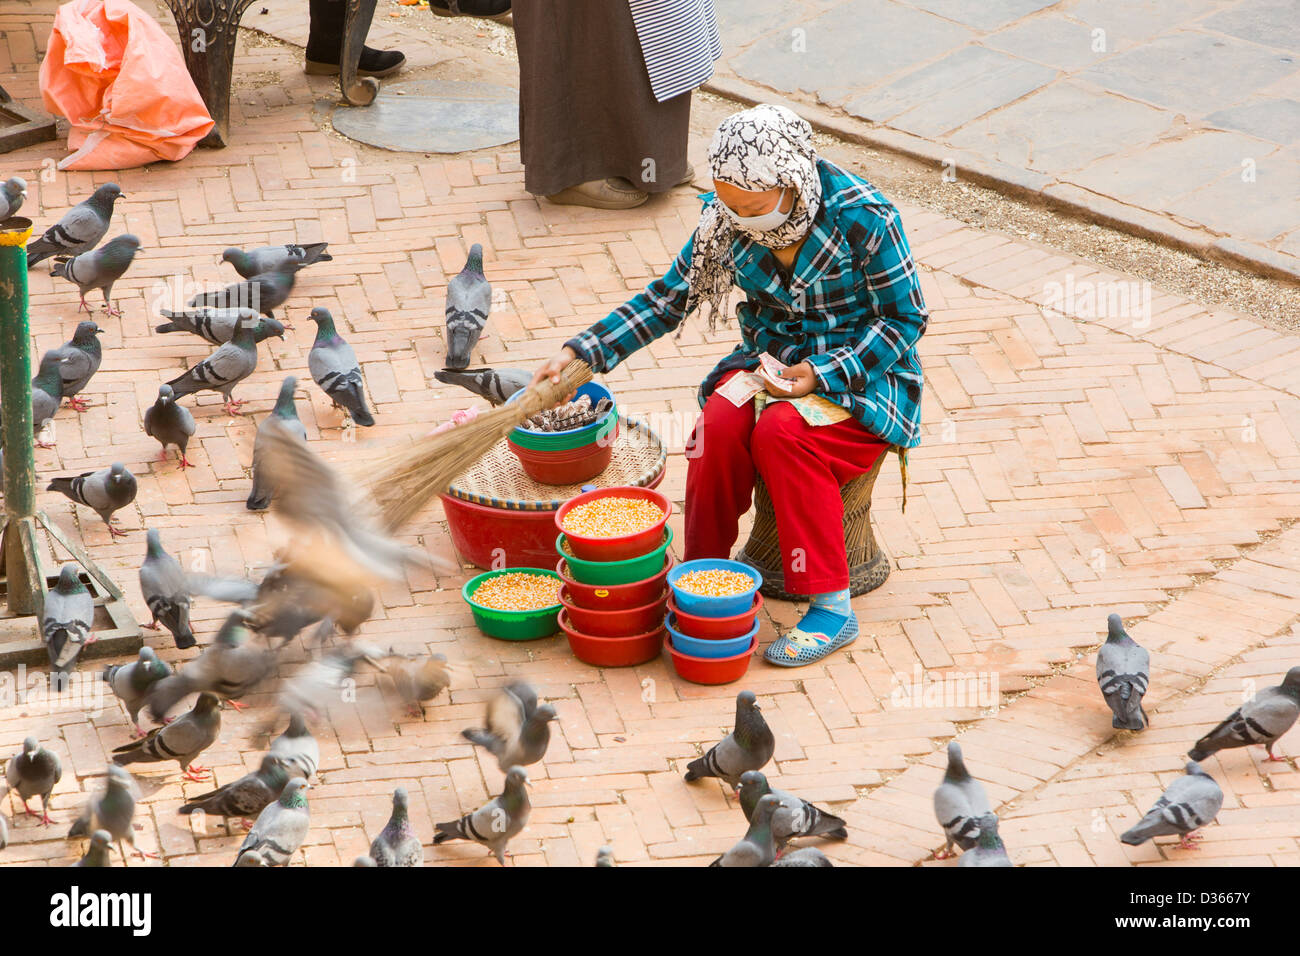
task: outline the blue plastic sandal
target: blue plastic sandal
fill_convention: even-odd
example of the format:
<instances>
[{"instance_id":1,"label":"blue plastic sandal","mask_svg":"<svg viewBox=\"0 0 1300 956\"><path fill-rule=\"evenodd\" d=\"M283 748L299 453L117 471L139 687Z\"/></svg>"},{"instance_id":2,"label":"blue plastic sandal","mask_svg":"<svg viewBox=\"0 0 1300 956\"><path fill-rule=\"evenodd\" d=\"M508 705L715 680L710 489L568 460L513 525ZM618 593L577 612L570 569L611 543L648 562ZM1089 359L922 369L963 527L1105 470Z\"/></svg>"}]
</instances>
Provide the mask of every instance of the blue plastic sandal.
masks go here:
<instances>
[{"instance_id":1,"label":"blue plastic sandal","mask_svg":"<svg viewBox=\"0 0 1300 956\"><path fill-rule=\"evenodd\" d=\"M846 617L822 607L812 607L793 631L777 638L765 651L765 659L774 665L788 667L799 667L819 661L835 651L853 642L860 632L856 615Z\"/></svg>"}]
</instances>

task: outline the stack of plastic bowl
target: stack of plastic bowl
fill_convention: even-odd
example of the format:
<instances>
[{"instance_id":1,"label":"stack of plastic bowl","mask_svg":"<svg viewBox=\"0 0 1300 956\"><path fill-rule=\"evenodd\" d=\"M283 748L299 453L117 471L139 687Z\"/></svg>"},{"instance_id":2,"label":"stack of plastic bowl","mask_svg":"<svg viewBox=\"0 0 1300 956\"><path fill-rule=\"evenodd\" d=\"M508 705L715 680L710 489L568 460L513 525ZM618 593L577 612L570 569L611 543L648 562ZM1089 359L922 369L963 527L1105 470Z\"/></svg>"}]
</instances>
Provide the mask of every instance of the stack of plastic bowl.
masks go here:
<instances>
[{"instance_id":1,"label":"stack of plastic bowl","mask_svg":"<svg viewBox=\"0 0 1300 956\"><path fill-rule=\"evenodd\" d=\"M508 445L526 473L537 482L555 485L577 484L599 475L609 466L618 432L617 407L611 406L608 412L598 420L582 427L552 432L534 431L516 427L508 435ZM589 396L594 407L602 398L614 399L606 386L590 381L578 389L575 397Z\"/></svg>"},{"instance_id":2,"label":"stack of plastic bowl","mask_svg":"<svg viewBox=\"0 0 1300 956\"><path fill-rule=\"evenodd\" d=\"M667 607L666 629L669 635L669 647L675 671L684 679L700 684L723 684L737 680L746 673L757 644L757 635L760 625L757 615L764 601L758 591L763 579L754 568L739 562L721 559L701 559L682 563L671 569L666 578L670 591ZM684 590L677 583L685 573L705 570L718 570L738 572L752 578L753 586L741 594L723 596L707 596Z\"/></svg>"},{"instance_id":3,"label":"stack of plastic bowl","mask_svg":"<svg viewBox=\"0 0 1300 956\"><path fill-rule=\"evenodd\" d=\"M595 666L629 666L644 663L660 655L665 631L665 613L668 596L665 581L674 563L668 551L673 535L666 522L672 510L671 501L654 490L637 487L616 487L591 490L569 500L556 512L558 564L555 569L564 583L560 595L563 608L557 620L577 658ZM634 534L614 537L567 535L563 529L564 518L574 507L602 497L635 498L653 501L664 513L658 524Z\"/></svg>"},{"instance_id":4,"label":"stack of plastic bowl","mask_svg":"<svg viewBox=\"0 0 1300 956\"><path fill-rule=\"evenodd\" d=\"M525 610L504 610L488 607L474 601L472 596L480 585L488 579L511 573L522 573L559 579L559 575L547 569L525 568L512 568L482 573L472 578L463 586L462 597L470 607L475 623L484 633L500 639L516 641L532 640L552 635L559 629L558 616L562 609L561 602L545 608Z\"/></svg>"}]
</instances>

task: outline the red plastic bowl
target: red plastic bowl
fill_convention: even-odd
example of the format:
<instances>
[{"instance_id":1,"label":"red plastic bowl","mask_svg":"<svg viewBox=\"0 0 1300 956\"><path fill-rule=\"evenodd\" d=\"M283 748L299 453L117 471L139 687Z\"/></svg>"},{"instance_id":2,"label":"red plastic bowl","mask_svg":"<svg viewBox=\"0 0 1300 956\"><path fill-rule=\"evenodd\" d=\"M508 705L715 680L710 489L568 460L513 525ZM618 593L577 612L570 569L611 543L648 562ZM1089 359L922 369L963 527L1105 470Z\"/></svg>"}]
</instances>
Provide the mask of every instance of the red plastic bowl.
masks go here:
<instances>
[{"instance_id":1,"label":"red plastic bowl","mask_svg":"<svg viewBox=\"0 0 1300 956\"><path fill-rule=\"evenodd\" d=\"M641 634L664 625L667 594L662 594L653 602L634 608L614 610L592 610L575 604L566 586L562 585L559 593L560 601L567 610L569 620L579 632L595 637L623 637Z\"/></svg>"},{"instance_id":2,"label":"red plastic bowl","mask_svg":"<svg viewBox=\"0 0 1300 956\"><path fill-rule=\"evenodd\" d=\"M619 561L643 556L659 547L663 540L664 529L673 507L671 501L657 491L642 487L609 487L579 494L568 501L555 512L555 525L564 534L575 557L590 561ZM637 498L653 501L665 512L663 518L652 527L631 535L616 537L592 537L569 534L563 527L563 519L575 506L603 497L616 497Z\"/></svg>"},{"instance_id":3,"label":"red plastic bowl","mask_svg":"<svg viewBox=\"0 0 1300 956\"><path fill-rule=\"evenodd\" d=\"M762 594L756 593L754 603L749 610L741 614L728 617L707 617L686 613L677 608L670 590L667 607L676 617L678 628L685 635L699 639L724 639L741 637L752 629L757 614L763 604Z\"/></svg>"},{"instance_id":4,"label":"red plastic bowl","mask_svg":"<svg viewBox=\"0 0 1300 956\"><path fill-rule=\"evenodd\" d=\"M554 568L561 577L575 606L596 611L614 611L640 607L657 599L665 589L665 577L675 562L672 554L666 553L664 569L655 576L636 582L620 585L592 585L576 581L571 575L566 559L561 558Z\"/></svg>"},{"instance_id":5,"label":"red plastic bowl","mask_svg":"<svg viewBox=\"0 0 1300 956\"><path fill-rule=\"evenodd\" d=\"M748 650L742 654L725 658L706 659L679 653L669 641L669 649L674 668L679 676L686 680L700 684L726 684L737 680L745 674L758 644L756 635ZM561 626L564 627L563 618L564 612L561 612Z\"/></svg>"},{"instance_id":6,"label":"red plastic bowl","mask_svg":"<svg viewBox=\"0 0 1300 956\"><path fill-rule=\"evenodd\" d=\"M559 612L558 620L561 628L565 633L575 657L584 662L594 666L609 667L633 666L645 663L659 656L666 631L661 622L657 629L646 633L623 637L602 637L585 634L574 630L566 609Z\"/></svg>"},{"instance_id":7,"label":"red plastic bowl","mask_svg":"<svg viewBox=\"0 0 1300 956\"><path fill-rule=\"evenodd\" d=\"M613 452L613 442L601 444L594 442L576 449L551 451L530 449L516 444L508 439L509 448L519 461L526 474L534 480L543 484L564 485L580 483L598 476L609 466Z\"/></svg>"}]
</instances>

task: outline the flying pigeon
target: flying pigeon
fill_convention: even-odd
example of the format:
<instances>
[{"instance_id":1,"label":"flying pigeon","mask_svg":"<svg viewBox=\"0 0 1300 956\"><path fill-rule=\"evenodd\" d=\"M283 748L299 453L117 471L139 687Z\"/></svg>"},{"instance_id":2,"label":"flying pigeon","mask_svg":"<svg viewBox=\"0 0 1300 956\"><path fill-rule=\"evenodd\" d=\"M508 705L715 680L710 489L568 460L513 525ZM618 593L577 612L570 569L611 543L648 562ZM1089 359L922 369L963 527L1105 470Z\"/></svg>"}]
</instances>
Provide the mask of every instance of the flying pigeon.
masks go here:
<instances>
[{"instance_id":1,"label":"flying pigeon","mask_svg":"<svg viewBox=\"0 0 1300 956\"><path fill-rule=\"evenodd\" d=\"M174 445L178 448L180 468L194 467L186 457L188 442L196 431L196 424L191 412L175 401L174 391L170 385L164 384L159 386L158 397L153 405L144 412L143 427L146 434L156 439L162 447L160 459L166 460L168 445Z\"/></svg>"},{"instance_id":2,"label":"flying pigeon","mask_svg":"<svg viewBox=\"0 0 1300 956\"><path fill-rule=\"evenodd\" d=\"M237 700L270 674L276 664L276 653L266 648L252 646L249 642L249 631L246 625L247 612L237 608L223 624L212 644L204 648L203 652L173 675L156 683L149 695L149 715L160 722L185 695L197 692L210 692L238 707Z\"/></svg>"},{"instance_id":3,"label":"flying pigeon","mask_svg":"<svg viewBox=\"0 0 1300 956\"><path fill-rule=\"evenodd\" d=\"M391 817L384 828L371 844L370 855L379 867L422 867L424 863L423 847L410 822L408 804L408 795L405 788L399 787L393 792L393 807Z\"/></svg>"},{"instance_id":4,"label":"flying pigeon","mask_svg":"<svg viewBox=\"0 0 1300 956\"><path fill-rule=\"evenodd\" d=\"M1147 716L1142 706L1142 699L1148 687L1149 673L1149 653L1127 634L1118 613L1108 616L1108 637L1098 651L1096 665L1097 681L1105 699L1113 714L1112 725L1116 729L1143 730L1148 724Z\"/></svg>"},{"instance_id":5,"label":"flying pigeon","mask_svg":"<svg viewBox=\"0 0 1300 956\"><path fill-rule=\"evenodd\" d=\"M220 701L215 694L205 692L199 695L193 709L174 720L152 731L143 738L113 749L113 761L119 765L175 761L180 765L184 779L197 782L208 779L212 772L206 768L195 766L192 762L217 740L221 726Z\"/></svg>"},{"instance_id":6,"label":"flying pigeon","mask_svg":"<svg viewBox=\"0 0 1300 956\"><path fill-rule=\"evenodd\" d=\"M954 844L967 851L976 844L979 836L979 818L992 813L987 795L981 783L972 777L965 766L960 745L955 740L950 742L947 749L948 761L943 781L933 794L935 815L945 834L945 847L936 855L936 859L943 859L952 855Z\"/></svg>"},{"instance_id":7,"label":"flying pigeon","mask_svg":"<svg viewBox=\"0 0 1300 956\"><path fill-rule=\"evenodd\" d=\"M245 819L251 827L253 819L266 807L279 798L293 771L282 758L268 753L262 759L258 769L228 784L191 798L177 812L186 816L195 812L225 818L228 825L230 817Z\"/></svg>"},{"instance_id":8,"label":"flying pigeon","mask_svg":"<svg viewBox=\"0 0 1300 956\"><path fill-rule=\"evenodd\" d=\"M615 867L615 862L612 847L607 845L599 848L594 866L598 868L611 868Z\"/></svg>"},{"instance_id":9,"label":"flying pigeon","mask_svg":"<svg viewBox=\"0 0 1300 956\"><path fill-rule=\"evenodd\" d=\"M81 581L78 566L70 562L62 566L57 586L46 595L42 619L42 634L47 647L52 673L61 687L66 686L68 673L72 670L85 646L95 640L92 631L94 612L94 599Z\"/></svg>"},{"instance_id":10,"label":"flying pigeon","mask_svg":"<svg viewBox=\"0 0 1300 956\"><path fill-rule=\"evenodd\" d=\"M776 867L833 867L833 863L825 855L822 851L814 847L803 847L780 856L771 866Z\"/></svg>"},{"instance_id":11,"label":"flying pigeon","mask_svg":"<svg viewBox=\"0 0 1300 956\"><path fill-rule=\"evenodd\" d=\"M276 711L291 714L299 713L319 720L327 718L330 705L342 699L360 660L372 660L377 650L362 642L352 641L336 648L316 659L307 661L295 674L283 683L276 699Z\"/></svg>"},{"instance_id":12,"label":"flying pigeon","mask_svg":"<svg viewBox=\"0 0 1300 956\"><path fill-rule=\"evenodd\" d=\"M1196 762L1187 762L1184 774L1173 781L1154 805L1137 824L1121 835L1121 842L1130 845L1139 845L1156 836L1179 834L1181 847L1192 850L1193 831L1214 821L1223 803L1223 792L1215 780Z\"/></svg>"},{"instance_id":13,"label":"flying pigeon","mask_svg":"<svg viewBox=\"0 0 1300 956\"><path fill-rule=\"evenodd\" d=\"M526 787L527 775L523 767L513 766L507 772L502 793L474 811L455 821L436 824L433 842L436 846L449 840L461 839L472 840L488 848L504 867L507 843L526 827L531 809Z\"/></svg>"},{"instance_id":14,"label":"flying pigeon","mask_svg":"<svg viewBox=\"0 0 1300 956\"><path fill-rule=\"evenodd\" d=\"M197 309L182 311L160 310L160 314L169 321L156 326L155 331L163 334L180 331L196 335L214 345L222 345L232 340L237 325L241 320L252 329L254 342L259 343L273 336L283 339L285 326L277 320L260 316L255 310L247 308L222 308L205 307Z\"/></svg>"},{"instance_id":15,"label":"flying pigeon","mask_svg":"<svg viewBox=\"0 0 1300 956\"><path fill-rule=\"evenodd\" d=\"M70 406L77 411L84 411L88 405L84 400L75 398L99 369L102 362L102 349L98 336L102 331L94 321L84 321L79 323L71 340L57 349L47 352L45 356L55 356L59 361L59 370L62 381L61 389L63 397L68 398Z\"/></svg>"},{"instance_id":16,"label":"flying pigeon","mask_svg":"<svg viewBox=\"0 0 1300 956\"><path fill-rule=\"evenodd\" d=\"M91 836L90 843L83 857L73 864L74 867L111 867L110 852L112 838L108 830L95 830Z\"/></svg>"},{"instance_id":17,"label":"flying pigeon","mask_svg":"<svg viewBox=\"0 0 1300 956\"><path fill-rule=\"evenodd\" d=\"M146 645L140 648L136 661L125 664L107 666L102 673L103 679L126 707L133 725L133 738L145 736L145 732L139 725L139 712L146 702L150 689L155 683L172 674L172 669L158 658L154 649Z\"/></svg>"},{"instance_id":18,"label":"flying pigeon","mask_svg":"<svg viewBox=\"0 0 1300 956\"><path fill-rule=\"evenodd\" d=\"M1013 865L998 832L998 821L996 815L988 814L975 821L980 831L974 846L963 854L958 864L959 867L1012 867Z\"/></svg>"},{"instance_id":19,"label":"flying pigeon","mask_svg":"<svg viewBox=\"0 0 1300 956\"><path fill-rule=\"evenodd\" d=\"M241 277L251 280L260 274L274 271L290 263L302 267L323 261L332 261L333 257L326 252L328 242L290 244L260 247L247 251L232 247L224 251L221 261L230 263Z\"/></svg>"},{"instance_id":20,"label":"flying pigeon","mask_svg":"<svg viewBox=\"0 0 1300 956\"><path fill-rule=\"evenodd\" d=\"M139 578L142 594L153 618L146 628L157 631L162 624L173 635L176 647L181 650L193 647L197 644L190 622L191 596L186 574L177 560L163 549L158 529L148 529L146 554L139 571Z\"/></svg>"},{"instance_id":21,"label":"flying pigeon","mask_svg":"<svg viewBox=\"0 0 1300 956\"><path fill-rule=\"evenodd\" d=\"M1269 761L1280 761L1284 759L1274 755L1272 749L1278 739L1288 732L1300 715L1300 666L1290 668L1280 685L1263 689L1198 741L1187 755L1194 761L1200 761L1221 750L1254 745L1266 746Z\"/></svg>"},{"instance_id":22,"label":"flying pigeon","mask_svg":"<svg viewBox=\"0 0 1300 956\"><path fill-rule=\"evenodd\" d=\"M33 427L37 447L52 448L54 444L41 441L39 435L47 423L55 417L63 396L61 370L62 358L53 352L47 352L42 358L36 375L32 380L32 405Z\"/></svg>"},{"instance_id":23,"label":"flying pigeon","mask_svg":"<svg viewBox=\"0 0 1300 956\"><path fill-rule=\"evenodd\" d=\"M0 185L0 223L16 215L27 197L27 183L22 177L11 177Z\"/></svg>"},{"instance_id":24,"label":"flying pigeon","mask_svg":"<svg viewBox=\"0 0 1300 956\"><path fill-rule=\"evenodd\" d=\"M775 860L776 850L772 828L772 818L781 800L771 793L759 799L750 818L750 825L743 838L709 865L713 867L769 867Z\"/></svg>"},{"instance_id":25,"label":"flying pigeon","mask_svg":"<svg viewBox=\"0 0 1300 956\"><path fill-rule=\"evenodd\" d=\"M223 344L207 358L168 383L178 398L204 390L219 391L225 399L225 410L232 415L238 414L238 408L245 402L231 398L234 386L250 376L257 367L258 354L251 330L246 322L241 320L230 342Z\"/></svg>"},{"instance_id":26,"label":"flying pigeon","mask_svg":"<svg viewBox=\"0 0 1300 956\"><path fill-rule=\"evenodd\" d=\"M382 668L393 681L397 693L407 705L409 715L420 717L424 716L424 703L435 698L451 684L451 675L446 665L446 656L441 654L403 656L390 652L389 656L380 661Z\"/></svg>"},{"instance_id":27,"label":"flying pigeon","mask_svg":"<svg viewBox=\"0 0 1300 956\"><path fill-rule=\"evenodd\" d=\"M765 776L760 771L748 771L740 777L740 804L747 820L752 820L755 807L760 799L767 794L777 796L779 803L772 817L772 831L777 848L782 849L792 838L806 836L823 836L830 839L847 839L845 821L786 791L771 788Z\"/></svg>"},{"instance_id":28,"label":"flying pigeon","mask_svg":"<svg viewBox=\"0 0 1300 956\"><path fill-rule=\"evenodd\" d=\"M5 774L6 791L15 790L23 804L24 813L29 816L39 816L44 826L53 822L47 813L52 792L62 776L62 764L58 755L43 747L34 736L24 739L22 751L9 760ZM40 796L42 804L42 813L38 815L27 806L28 800L35 796Z\"/></svg>"},{"instance_id":29,"label":"flying pigeon","mask_svg":"<svg viewBox=\"0 0 1300 956\"><path fill-rule=\"evenodd\" d=\"M269 414L259 425L254 441L252 487L246 502L247 509L255 511L267 509L270 505L273 493L261 462L265 454L265 447L268 440L265 436L266 432L277 424L283 425L288 433L306 443L307 439L306 430L298 416L294 396L297 380L295 376L287 376L282 382L276 404Z\"/></svg>"},{"instance_id":30,"label":"flying pigeon","mask_svg":"<svg viewBox=\"0 0 1300 956\"><path fill-rule=\"evenodd\" d=\"M135 256L141 250L139 238L129 233L118 236L96 249L73 256L58 256L50 274L66 278L79 288L81 297L78 312L83 308L89 313L93 311L85 300L85 296L96 288L102 292L106 309L109 315L122 315L121 310L114 307L110 297L114 283L122 277L131 265Z\"/></svg>"},{"instance_id":31,"label":"flying pigeon","mask_svg":"<svg viewBox=\"0 0 1300 956\"><path fill-rule=\"evenodd\" d=\"M268 805L261 811L240 848L234 866L249 865L243 858L255 854L260 861L253 865L287 866L294 853L299 850L308 833L310 818L306 795L307 781L299 776L289 780L276 800Z\"/></svg>"},{"instance_id":32,"label":"flying pigeon","mask_svg":"<svg viewBox=\"0 0 1300 956\"><path fill-rule=\"evenodd\" d=\"M498 766L504 771L513 766L526 766L540 761L545 755L550 739L549 721L556 719L555 709L547 704L538 706L535 689L523 681L514 681L501 689L489 699L484 728L466 728L461 735L476 745L482 747L497 758Z\"/></svg>"},{"instance_id":33,"label":"flying pigeon","mask_svg":"<svg viewBox=\"0 0 1300 956\"><path fill-rule=\"evenodd\" d=\"M445 368L434 373L435 380L446 384L457 385L485 399L494 406L504 404L512 395L526 387L531 382L532 374L522 370L507 368L502 369L482 368L458 370L449 368Z\"/></svg>"},{"instance_id":34,"label":"flying pigeon","mask_svg":"<svg viewBox=\"0 0 1300 956\"><path fill-rule=\"evenodd\" d=\"M117 841L124 860L126 856L123 841L130 843L137 856L154 858L158 856L141 850L135 844L133 821L137 800L135 783L130 773L120 766L108 764L105 790L94 794L68 832L68 838L89 837L97 830L107 831L112 839Z\"/></svg>"},{"instance_id":35,"label":"flying pigeon","mask_svg":"<svg viewBox=\"0 0 1300 956\"><path fill-rule=\"evenodd\" d=\"M100 516L113 536L126 536L126 532L115 527L112 522L114 513L134 502L137 492L137 483L133 474L120 463L113 463L110 468L84 473L78 477L54 478L45 490L60 492L73 501L90 507Z\"/></svg>"},{"instance_id":36,"label":"flying pigeon","mask_svg":"<svg viewBox=\"0 0 1300 956\"><path fill-rule=\"evenodd\" d=\"M108 231L116 202L123 195L117 183L109 182L97 188L92 196L71 209L39 238L27 245L28 268L54 255L75 256L93 249Z\"/></svg>"},{"instance_id":37,"label":"flying pigeon","mask_svg":"<svg viewBox=\"0 0 1300 956\"><path fill-rule=\"evenodd\" d=\"M684 778L687 782L706 777L717 777L723 779L734 789L738 788L741 776L748 770L761 770L771 759L775 751L775 738L763 717L754 693L746 690L737 695L735 730L699 758L689 763Z\"/></svg>"},{"instance_id":38,"label":"flying pigeon","mask_svg":"<svg viewBox=\"0 0 1300 956\"><path fill-rule=\"evenodd\" d=\"M309 319L317 324L317 334L308 357L308 365L314 380L338 408L343 407L357 425L369 427L376 423L366 406L364 388L359 365L352 347L338 335L331 313L327 309L316 307L309 315Z\"/></svg>"},{"instance_id":39,"label":"flying pigeon","mask_svg":"<svg viewBox=\"0 0 1300 956\"><path fill-rule=\"evenodd\" d=\"M301 713L291 713L287 730L271 742L270 755L279 757L289 766L292 772L309 780L316 772L320 762L320 754L319 745L308 728Z\"/></svg>"},{"instance_id":40,"label":"flying pigeon","mask_svg":"<svg viewBox=\"0 0 1300 956\"><path fill-rule=\"evenodd\" d=\"M205 306L225 309L250 308L269 318L275 318L274 310L282 305L291 295L295 282L295 274L302 267L295 263L286 263L271 271L258 274L241 282L232 284L221 290L197 294L187 303L190 310Z\"/></svg>"},{"instance_id":41,"label":"flying pigeon","mask_svg":"<svg viewBox=\"0 0 1300 956\"><path fill-rule=\"evenodd\" d=\"M447 349L446 366L454 370L465 369L469 364L473 348L479 340L489 317L492 301L491 286L483 275L482 245L475 243L471 248L465 267L449 281L447 290L446 321Z\"/></svg>"}]
</instances>

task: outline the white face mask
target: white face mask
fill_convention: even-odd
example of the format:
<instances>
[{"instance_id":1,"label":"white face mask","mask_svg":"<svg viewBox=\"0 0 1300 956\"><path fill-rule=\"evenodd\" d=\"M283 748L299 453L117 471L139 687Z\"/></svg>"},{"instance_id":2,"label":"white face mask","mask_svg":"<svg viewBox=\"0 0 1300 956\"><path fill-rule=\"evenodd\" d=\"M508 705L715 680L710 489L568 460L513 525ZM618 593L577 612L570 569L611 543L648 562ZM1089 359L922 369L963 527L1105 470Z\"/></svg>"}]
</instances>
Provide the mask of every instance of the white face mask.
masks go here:
<instances>
[{"instance_id":1,"label":"white face mask","mask_svg":"<svg viewBox=\"0 0 1300 956\"><path fill-rule=\"evenodd\" d=\"M721 207L736 226L747 232L759 233L771 231L783 225L790 217L794 208L794 203L790 202L790 211L781 212L781 207L786 200L787 194L784 189L778 201L771 211L755 216L744 217L739 215L724 202L719 200Z\"/></svg>"}]
</instances>

